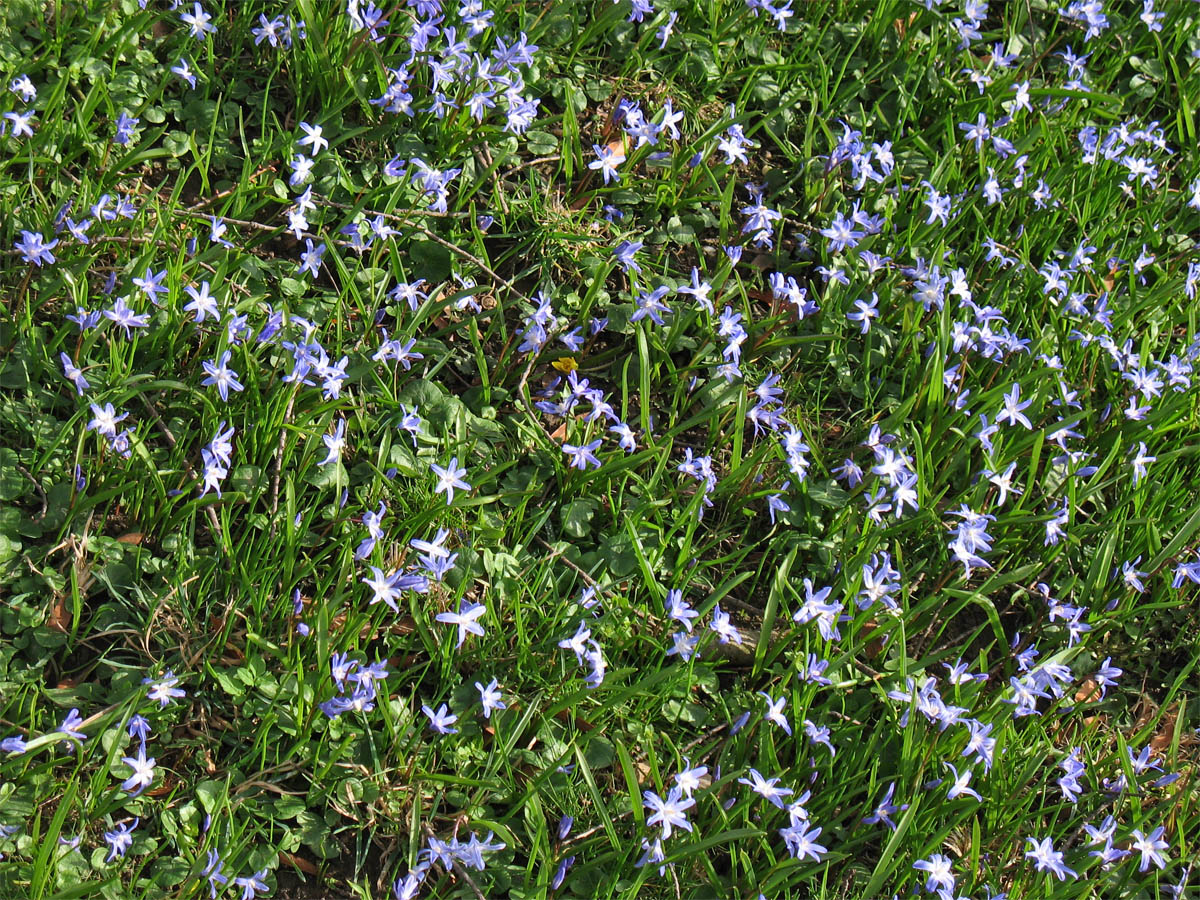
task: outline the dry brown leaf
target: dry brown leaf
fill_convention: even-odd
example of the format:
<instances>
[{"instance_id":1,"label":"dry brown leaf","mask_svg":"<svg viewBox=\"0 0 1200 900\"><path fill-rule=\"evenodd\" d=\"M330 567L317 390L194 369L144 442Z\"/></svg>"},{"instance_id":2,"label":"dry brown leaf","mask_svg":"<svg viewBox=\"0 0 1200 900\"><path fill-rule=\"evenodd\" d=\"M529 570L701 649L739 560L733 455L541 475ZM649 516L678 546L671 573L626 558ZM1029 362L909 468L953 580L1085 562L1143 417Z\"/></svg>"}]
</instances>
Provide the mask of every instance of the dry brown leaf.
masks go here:
<instances>
[{"instance_id":1,"label":"dry brown leaf","mask_svg":"<svg viewBox=\"0 0 1200 900\"><path fill-rule=\"evenodd\" d=\"M1120 273L1119 266L1112 266L1106 274L1102 276L1101 281L1104 286L1106 291L1111 291L1115 284L1115 280Z\"/></svg>"},{"instance_id":2,"label":"dry brown leaf","mask_svg":"<svg viewBox=\"0 0 1200 900\"><path fill-rule=\"evenodd\" d=\"M907 18L903 17L898 18L893 21L893 27L897 34L901 39L905 38L909 27L915 22L918 16L918 12L913 12Z\"/></svg>"},{"instance_id":3,"label":"dry brown leaf","mask_svg":"<svg viewBox=\"0 0 1200 900\"><path fill-rule=\"evenodd\" d=\"M60 594L55 594L45 625L50 629L65 633L72 618L67 608L64 596Z\"/></svg>"},{"instance_id":4,"label":"dry brown leaf","mask_svg":"<svg viewBox=\"0 0 1200 900\"><path fill-rule=\"evenodd\" d=\"M169 782L165 780L162 784L144 791L144 796L157 797L166 795L175 790L177 783L173 781Z\"/></svg>"},{"instance_id":5,"label":"dry brown leaf","mask_svg":"<svg viewBox=\"0 0 1200 900\"><path fill-rule=\"evenodd\" d=\"M878 658L883 652L886 644L882 638L871 639L871 635L878 627L878 622L872 618L865 622L863 626L864 636L867 640L865 648L868 655L871 659Z\"/></svg>"},{"instance_id":6,"label":"dry brown leaf","mask_svg":"<svg viewBox=\"0 0 1200 900\"><path fill-rule=\"evenodd\" d=\"M1135 706L1134 711L1136 717L1133 729L1136 732L1142 730L1154 719L1158 712L1158 706L1151 697L1143 693L1137 705Z\"/></svg>"},{"instance_id":7,"label":"dry brown leaf","mask_svg":"<svg viewBox=\"0 0 1200 900\"><path fill-rule=\"evenodd\" d=\"M74 568L78 589L81 595L86 596L95 582L95 578L91 573L91 566L81 552L78 552L74 564Z\"/></svg>"},{"instance_id":8,"label":"dry brown leaf","mask_svg":"<svg viewBox=\"0 0 1200 900\"><path fill-rule=\"evenodd\" d=\"M594 730L596 726L579 716L573 716L569 710L562 710L554 714L555 718L563 724L571 725L572 724L579 730L586 733Z\"/></svg>"},{"instance_id":9,"label":"dry brown leaf","mask_svg":"<svg viewBox=\"0 0 1200 900\"><path fill-rule=\"evenodd\" d=\"M1149 744L1154 754L1164 755L1174 742L1176 733L1178 729L1178 705L1174 705L1165 712L1155 733L1150 739Z\"/></svg>"},{"instance_id":10,"label":"dry brown leaf","mask_svg":"<svg viewBox=\"0 0 1200 900\"><path fill-rule=\"evenodd\" d=\"M1100 686L1094 679L1089 676L1084 679L1075 695L1075 702L1091 702L1100 698Z\"/></svg>"},{"instance_id":11,"label":"dry brown leaf","mask_svg":"<svg viewBox=\"0 0 1200 900\"><path fill-rule=\"evenodd\" d=\"M394 622L389 629L391 634L406 635L414 633L417 629L415 619L409 615Z\"/></svg>"},{"instance_id":12,"label":"dry brown leaf","mask_svg":"<svg viewBox=\"0 0 1200 900\"><path fill-rule=\"evenodd\" d=\"M319 875L319 869L313 862L293 854L284 851L280 851L279 858L282 863L290 864L294 866L307 874L315 876Z\"/></svg>"},{"instance_id":13,"label":"dry brown leaf","mask_svg":"<svg viewBox=\"0 0 1200 900\"><path fill-rule=\"evenodd\" d=\"M1101 688L1097 682L1090 677L1086 677L1075 695L1075 702L1091 702L1100 699ZM1106 717L1098 714L1085 716L1082 721L1085 726L1090 726L1097 722L1105 723Z\"/></svg>"}]
</instances>

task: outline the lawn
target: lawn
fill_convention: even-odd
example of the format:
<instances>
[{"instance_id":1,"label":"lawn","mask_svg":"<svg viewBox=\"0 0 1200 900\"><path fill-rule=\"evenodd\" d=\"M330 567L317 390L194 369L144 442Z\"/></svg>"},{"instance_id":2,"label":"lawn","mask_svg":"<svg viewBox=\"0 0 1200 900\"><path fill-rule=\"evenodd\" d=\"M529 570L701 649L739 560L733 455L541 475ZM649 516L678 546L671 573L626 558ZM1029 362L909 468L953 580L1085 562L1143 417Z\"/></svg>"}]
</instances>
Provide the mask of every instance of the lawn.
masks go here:
<instances>
[{"instance_id":1,"label":"lawn","mask_svg":"<svg viewBox=\"0 0 1200 900\"><path fill-rule=\"evenodd\" d=\"M1184 898L1200 853L1200 146L1200 5L1181 2L638 0L330 2L323 0L7 0L0 15L0 898L586 898Z\"/></svg>"}]
</instances>

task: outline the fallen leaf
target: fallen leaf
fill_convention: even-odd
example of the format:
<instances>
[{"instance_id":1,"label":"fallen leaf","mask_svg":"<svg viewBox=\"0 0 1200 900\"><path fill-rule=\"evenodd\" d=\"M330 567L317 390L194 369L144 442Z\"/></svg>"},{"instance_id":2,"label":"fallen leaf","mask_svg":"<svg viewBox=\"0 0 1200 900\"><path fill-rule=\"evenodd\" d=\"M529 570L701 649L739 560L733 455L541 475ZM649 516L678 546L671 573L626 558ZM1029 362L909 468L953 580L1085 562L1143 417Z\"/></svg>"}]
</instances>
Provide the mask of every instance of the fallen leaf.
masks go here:
<instances>
[{"instance_id":1,"label":"fallen leaf","mask_svg":"<svg viewBox=\"0 0 1200 900\"><path fill-rule=\"evenodd\" d=\"M623 134L619 139L616 139L607 143L606 148L611 152L623 155L627 155L628 146L627 141Z\"/></svg>"},{"instance_id":2,"label":"fallen leaf","mask_svg":"<svg viewBox=\"0 0 1200 900\"><path fill-rule=\"evenodd\" d=\"M1174 742L1178 726L1178 710L1177 705L1173 705L1164 713L1156 732L1150 739L1149 744L1154 754L1164 755Z\"/></svg>"},{"instance_id":3,"label":"fallen leaf","mask_svg":"<svg viewBox=\"0 0 1200 900\"><path fill-rule=\"evenodd\" d=\"M564 724L570 725L572 724L579 730L583 732L589 732L594 730L595 726L581 717L575 716L568 710L562 710L554 714L555 718Z\"/></svg>"},{"instance_id":4,"label":"fallen leaf","mask_svg":"<svg viewBox=\"0 0 1200 900\"><path fill-rule=\"evenodd\" d=\"M1142 694L1138 703L1134 708L1135 717L1135 723L1133 727L1134 732L1140 731L1154 719L1158 712L1158 707L1151 697L1145 694Z\"/></svg>"},{"instance_id":5,"label":"fallen leaf","mask_svg":"<svg viewBox=\"0 0 1200 900\"><path fill-rule=\"evenodd\" d=\"M1100 686L1092 677L1086 677L1081 684L1075 695L1075 702L1090 702L1100 699Z\"/></svg>"},{"instance_id":6,"label":"fallen leaf","mask_svg":"<svg viewBox=\"0 0 1200 900\"><path fill-rule=\"evenodd\" d=\"M71 616L67 609L64 596L60 594L56 594L52 602L51 607L45 623L46 627L64 633L68 630L67 625L71 620Z\"/></svg>"},{"instance_id":7,"label":"fallen leaf","mask_svg":"<svg viewBox=\"0 0 1200 900\"><path fill-rule=\"evenodd\" d=\"M898 18L893 21L893 27L897 34L901 39L905 38L909 27L915 22L918 16L918 12L913 12L906 18L902 17Z\"/></svg>"},{"instance_id":8,"label":"fallen leaf","mask_svg":"<svg viewBox=\"0 0 1200 900\"><path fill-rule=\"evenodd\" d=\"M177 783L173 781L169 782L164 780L162 784L156 787L151 788L144 791L144 796L156 797L160 797L170 793L177 787Z\"/></svg>"},{"instance_id":9,"label":"fallen leaf","mask_svg":"<svg viewBox=\"0 0 1200 900\"><path fill-rule=\"evenodd\" d=\"M318 867L312 862L296 855L284 851L280 851L279 858L282 863L290 864L309 875L317 876L320 873Z\"/></svg>"},{"instance_id":10,"label":"fallen leaf","mask_svg":"<svg viewBox=\"0 0 1200 900\"><path fill-rule=\"evenodd\" d=\"M878 622L874 619L870 619L863 624L863 635L867 640L865 647L868 656L874 659L879 657L883 652L885 648L885 641L883 637L871 639L871 635L878 629Z\"/></svg>"}]
</instances>

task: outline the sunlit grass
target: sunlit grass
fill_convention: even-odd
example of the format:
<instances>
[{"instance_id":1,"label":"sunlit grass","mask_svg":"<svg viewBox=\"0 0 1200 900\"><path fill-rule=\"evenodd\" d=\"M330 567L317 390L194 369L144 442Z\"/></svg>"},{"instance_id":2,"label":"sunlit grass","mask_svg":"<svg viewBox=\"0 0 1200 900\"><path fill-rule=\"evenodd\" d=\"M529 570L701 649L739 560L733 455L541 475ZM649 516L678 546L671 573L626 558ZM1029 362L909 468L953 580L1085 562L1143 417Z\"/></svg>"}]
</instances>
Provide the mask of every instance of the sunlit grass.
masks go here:
<instances>
[{"instance_id":1,"label":"sunlit grass","mask_svg":"<svg viewBox=\"0 0 1200 900\"><path fill-rule=\"evenodd\" d=\"M943 891L944 896L1139 897L1185 883L1196 858L1197 478L1195 397L1200 16L1188 6L1046 9L1018 4L931 10L905 2L749 6L730 0L650 10L612 2L446 8L438 27L420 26L438 4L383 9L308 2L140 8L131 1L0 10L2 203L0 345L0 886L15 896L859 897Z\"/></svg>"}]
</instances>

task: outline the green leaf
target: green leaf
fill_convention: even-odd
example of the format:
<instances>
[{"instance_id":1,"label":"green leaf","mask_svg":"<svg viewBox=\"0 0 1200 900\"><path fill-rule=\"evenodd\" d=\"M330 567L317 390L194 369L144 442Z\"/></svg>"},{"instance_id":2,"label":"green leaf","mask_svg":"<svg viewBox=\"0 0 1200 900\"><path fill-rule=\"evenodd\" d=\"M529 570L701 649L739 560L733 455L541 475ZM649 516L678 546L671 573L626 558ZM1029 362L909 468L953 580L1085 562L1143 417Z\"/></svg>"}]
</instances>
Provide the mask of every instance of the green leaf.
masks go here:
<instances>
[{"instance_id":1,"label":"green leaf","mask_svg":"<svg viewBox=\"0 0 1200 900\"><path fill-rule=\"evenodd\" d=\"M22 548L22 544L1 533L0 535L0 563L4 563L17 557L20 553Z\"/></svg>"},{"instance_id":2,"label":"green leaf","mask_svg":"<svg viewBox=\"0 0 1200 900\"><path fill-rule=\"evenodd\" d=\"M339 855L342 851L341 847L333 837L328 826L323 819L311 812L305 811L296 816L302 843L323 859L328 859Z\"/></svg>"},{"instance_id":3,"label":"green leaf","mask_svg":"<svg viewBox=\"0 0 1200 900\"><path fill-rule=\"evenodd\" d=\"M19 470L19 459L17 453L9 448L0 448L0 501L10 501L21 497L27 488L33 487Z\"/></svg>"},{"instance_id":4,"label":"green leaf","mask_svg":"<svg viewBox=\"0 0 1200 900\"><path fill-rule=\"evenodd\" d=\"M291 298L297 298L303 296L307 290L307 286L304 281L294 278L284 276L280 281L280 288L284 295Z\"/></svg>"},{"instance_id":5,"label":"green leaf","mask_svg":"<svg viewBox=\"0 0 1200 900\"><path fill-rule=\"evenodd\" d=\"M691 225L685 224L679 216L673 216L669 218L666 227L666 232L669 238L677 243L690 244L695 238L695 230Z\"/></svg>"},{"instance_id":6,"label":"green leaf","mask_svg":"<svg viewBox=\"0 0 1200 900\"><path fill-rule=\"evenodd\" d=\"M195 787L195 793L206 812L210 815L215 815L224 805L226 794L226 784L211 779L202 781Z\"/></svg>"},{"instance_id":7,"label":"green leaf","mask_svg":"<svg viewBox=\"0 0 1200 900\"><path fill-rule=\"evenodd\" d=\"M840 509L848 505L850 495L833 480L812 481L808 487L808 495L814 502L826 507Z\"/></svg>"},{"instance_id":8,"label":"green leaf","mask_svg":"<svg viewBox=\"0 0 1200 900\"><path fill-rule=\"evenodd\" d=\"M602 769L612 765L616 757L616 753L614 745L604 737L596 735L590 738L587 742L584 754L591 769Z\"/></svg>"},{"instance_id":9,"label":"green leaf","mask_svg":"<svg viewBox=\"0 0 1200 900\"><path fill-rule=\"evenodd\" d=\"M761 670L771 639L771 634L781 599L788 586L791 568L798 552L799 547L793 547L777 568L772 581L758 639L755 650L753 670L756 677Z\"/></svg>"},{"instance_id":10,"label":"green leaf","mask_svg":"<svg viewBox=\"0 0 1200 900\"><path fill-rule=\"evenodd\" d=\"M173 887L182 883L187 877L191 870L191 866L183 859L179 857L162 857L157 860L151 871L151 877L155 884L164 888Z\"/></svg>"},{"instance_id":11,"label":"green leaf","mask_svg":"<svg viewBox=\"0 0 1200 900\"><path fill-rule=\"evenodd\" d=\"M558 140L556 136L545 131L531 130L526 133L527 150L535 156L546 156L555 153L558 148Z\"/></svg>"},{"instance_id":12,"label":"green leaf","mask_svg":"<svg viewBox=\"0 0 1200 900\"><path fill-rule=\"evenodd\" d=\"M238 679L234 677L225 669L217 669L212 672L214 678L226 693L235 698L240 698L245 692L245 685Z\"/></svg>"},{"instance_id":13,"label":"green leaf","mask_svg":"<svg viewBox=\"0 0 1200 900\"><path fill-rule=\"evenodd\" d=\"M261 467L252 465L244 465L232 469L229 474L229 486L233 489L252 496L259 489L263 487L263 475Z\"/></svg>"},{"instance_id":14,"label":"green leaf","mask_svg":"<svg viewBox=\"0 0 1200 900\"><path fill-rule=\"evenodd\" d=\"M590 532L592 520L598 507L597 503L590 499L582 498L571 501L560 509L560 515L564 532L571 538L582 538Z\"/></svg>"},{"instance_id":15,"label":"green leaf","mask_svg":"<svg viewBox=\"0 0 1200 900\"><path fill-rule=\"evenodd\" d=\"M410 245L409 254L414 276L437 285L449 278L452 268L452 258L449 250L437 243L425 240L417 240Z\"/></svg>"}]
</instances>

